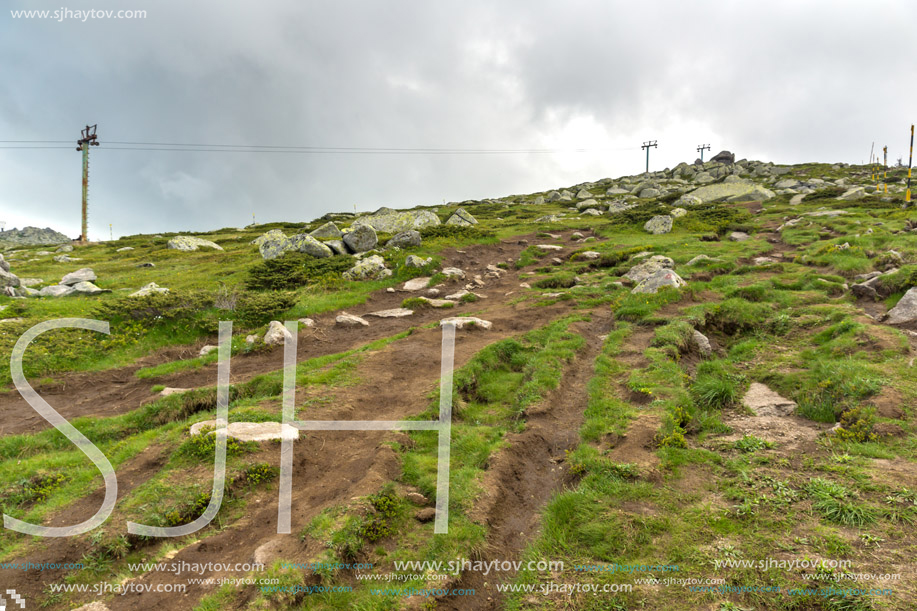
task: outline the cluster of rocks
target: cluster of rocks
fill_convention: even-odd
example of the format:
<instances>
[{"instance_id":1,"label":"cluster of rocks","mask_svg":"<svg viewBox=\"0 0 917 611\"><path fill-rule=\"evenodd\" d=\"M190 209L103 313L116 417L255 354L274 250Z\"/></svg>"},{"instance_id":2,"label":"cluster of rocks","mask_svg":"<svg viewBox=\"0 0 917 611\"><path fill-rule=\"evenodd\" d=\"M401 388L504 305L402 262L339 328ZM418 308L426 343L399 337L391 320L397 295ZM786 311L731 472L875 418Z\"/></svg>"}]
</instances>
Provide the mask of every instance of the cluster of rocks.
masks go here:
<instances>
[{"instance_id":1,"label":"cluster of rocks","mask_svg":"<svg viewBox=\"0 0 917 611\"><path fill-rule=\"evenodd\" d=\"M38 291L31 289L25 289L33 292L29 294L33 296L50 297L62 297L76 295L96 295L112 291L98 287L94 283L97 279L95 272L90 268L83 268L76 271L66 274L57 285L53 285L47 286Z\"/></svg>"},{"instance_id":2,"label":"cluster of rocks","mask_svg":"<svg viewBox=\"0 0 917 611\"><path fill-rule=\"evenodd\" d=\"M655 293L663 287L681 288L687 284L674 270L674 263L671 258L661 255L652 255L648 251L633 255L632 260L639 260L623 277L625 282L635 285L631 293Z\"/></svg>"},{"instance_id":3,"label":"cluster of rocks","mask_svg":"<svg viewBox=\"0 0 917 611\"><path fill-rule=\"evenodd\" d=\"M72 241L68 237L60 233L49 228L26 227L22 229L13 228L5 231L0 231L0 248L8 248L20 246L50 246L63 244Z\"/></svg>"}]
</instances>

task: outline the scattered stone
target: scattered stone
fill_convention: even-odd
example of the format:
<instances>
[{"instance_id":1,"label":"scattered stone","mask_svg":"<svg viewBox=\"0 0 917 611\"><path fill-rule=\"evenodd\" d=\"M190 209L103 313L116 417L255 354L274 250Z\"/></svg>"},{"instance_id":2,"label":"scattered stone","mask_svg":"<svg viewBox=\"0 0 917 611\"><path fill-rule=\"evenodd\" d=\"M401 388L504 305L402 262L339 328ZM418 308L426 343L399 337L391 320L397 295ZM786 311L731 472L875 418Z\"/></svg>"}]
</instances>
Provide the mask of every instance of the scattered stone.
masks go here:
<instances>
[{"instance_id":1,"label":"scattered stone","mask_svg":"<svg viewBox=\"0 0 917 611\"><path fill-rule=\"evenodd\" d=\"M542 205L546 202L544 197L539 195L534 199L532 203L535 205Z\"/></svg>"},{"instance_id":2,"label":"scattered stone","mask_svg":"<svg viewBox=\"0 0 917 611\"><path fill-rule=\"evenodd\" d=\"M165 387L159 394L164 397L176 394L186 393L192 389L181 388L177 388Z\"/></svg>"},{"instance_id":3,"label":"scattered stone","mask_svg":"<svg viewBox=\"0 0 917 611\"><path fill-rule=\"evenodd\" d=\"M299 438L299 430L291 425L278 422L234 422L228 424L226 428L226 436L245 442L251 441L256 442L268 441L278 439L284 439L295 440ZM216 429L217 420L206 420L195 424L190 427L190 435L193 436L204 433L206 429ZM207 434L215 434L215 430L211 430Z\"/></svg>"},{"instance_id":4,"label":"scattered stone","mask_svg":"<svg viewBox=\"0 0 917 611\"><path fill-rule=\"evenodd\" d=\"M898 302L895 307L888 312L887 317L884 321L887 324L900 324L911 323L917 321L917 287L911 287Z\"/></svg>"},{"instance_id":5,"label":"scattered stone","mask_svg":"<svg viewBox=\"0 0 917 611\"><path fill-rule=\"evenodd\" d=\"M453 267L447 267L442 270L442 274L448 277L455 277L461 279L465 279L465 272L459 268Z\"/></svg>"},{"instance_id":6,"label":"scattered stone","mask_svg":"<svg viewBox=\"0 0 917 611\"><path fill-rule=\"evenodd\" d=\"M844 193L835 199L841 201L852 201L861 199L866 196L866 192L864 187L854 187L849 189Z\"/></svg>"},{"instance_id":7,"label":"scattered stone","mask_svg":"<svg viewBox=\"0 0 917 611\"><path fill-rule=\"evenodd\" d=\"M449 218L445 223L446 225L459 226L472 226L478 224L478 221L469 213L463 208L458 208Z\"/></svg>"},{"instance_id":8,"label":"scattered stone","mask_svg":"<svg viewBox=\"0 0 917 611\"><path fill-rule=\"evenodd\" d=\"M492 329L492 322L475 317L450 317L440 321L441 327L450 324L455 325L456 329L462 329L466 326L488 330Z\"/></svg>"},{"instance_id":9,"label":"scattered stone","mask_svg":"<svg viewBox=\"0 0 917 611\"><path fill-rule=\"evenodd\" d=\"M562 251L564 247L557 245L544 244L540 244L535 247L543 251Z\"/></svg>"},{"instance_id":10,"label":"scattered stone","mask_svg":"<svg viewBox=\"0 0 917 611\"><path fill-rule=\"evenodd\" d=\"M249 344L253 344L257 341L258 337L255 335L247 335L245 339L246 343Z\"/></svg>"},{"instance_id":11,"label":"scattered stone","mask_svg":"<svg viewBox=\"0 0 917 611\"><path fill-rule=\"evenodd\" d=\"M145 262L143 263L137 264L136 268L154 268L156 264L149 262Z\"/></svg>"},{"instance_id":12,"label":"scattered stone","mask_svg":"<svg viewBox=\"0 0 917 611\"><path fill-rule=\"evenodd\" d=\"M61 285L70 286L82 282L93 282L97 280L97 276L91 268L83 268L65 275L60 282Z\"/></svg>"},{"instance_id":13,"label":"scattered stone","mask_svg":"<svg viewBox=\"0 0 917 611\"><path fill-rule=\"evenodd\" d=\"M73 611L110 611L109 607L103 603L99 601L92 601L94 602L87 603L79 607L72 610Z\"/></svg>"},{"instance_id":14,"label":"scattered stone","mask_svg":"<svg viewBox=\"0 0 917 611\"><path fill-rule=\"evenodd\" d=\"M717 262L722 261L722 259L711 257L703 254L695 257L690 260L687 264L688 266L692 266L697 264L703 261L713 261Z\"/></svg>"},{"instance_id":15,"label":"scattered stone","mask_svg":"<svg viewBox=\"0 0 917 611\"><path fill-rule=\"evenodd\" d=\"M596 260L601 257L601 253L594 251L584 251L578 254L579 259L590 260Z\"/></svg>"},{"instance_id":16,"label":"scattered stone","mask_svg":"<svg viewBox=\"0 0 917 611\"><path fill-rule=\"evenodd\" d=\"M658 215L653 217L645 223L644 230L652 234L656 235L669 233L671 231L673 224L673 217L669 215Z\"/></svg>"},{"instance_id":17,"label":"scattered stone","mask_svg":"<svg viewBox=\"0 0 917 611\"><path fill-rule=\"evenodd\" d=\"M795 402L779 395L764 384L753 382L742 400L743 405L754 412L758 416L786 416L791 415L797 406Z\"/></svg>"},{"instance_id":18,"label":"scattered stone","mask_svg":"<svg viewBox=\"0 0 917 611\"><path fill-rule=\"evenodd\" d=\"M415 514L415 518L418 522L425 523L429 522L434 520L436 515L436 509L432 507L429 507L418 510Z\"/></svg>"},{"instance_id":19,"label":"scattered stone","mask_svg":"<svg viewBox=\"0 0 917 611\"><path fill-rule=\"evenodd\" d=\"M712 352L712 348L709 339L703 334L697 330L694 330L692 336L692 340L695 347L702 356L709 356Z\"/></svg>"},{"instance_id":20,"label":"scattered stone","mask_svg":"<svg viewBox=\"0 0 917 611\"><path fill-rule=\"evenodd\" d=\"M364 316L373 316L383 318L399 318L413 315L414 311L404 308L393 308L369 313Z\"/></svg>"},{"instance_id":21,"label":"scattered stone","mask_svg":"<svg viewBox=\"0 0 917 611\"><path fill-rule=\"evenodd\" d=\"M298 323L302 326L308 328L313 328L317 325L314 320L310 318L299 318Z\"/></svg>"},{"instance_id":22,"label":"scattered stone","mask_svg":"<svg viewBox=\"0 0 917 611\"><path fill-rule=\"evenodd\" d=\"M636 204L628 203L620 201L614 201L609 203L608 208L608 213L612 214L626 211L636 207Z\"/></svg>"},{"instance_id":23,"label":"scattered stone","mask_svg":"<svg viewBox=\"0 0 917 611\"><path fill-rule=\"evenodd\" d=\"M805 193L801 193L793 196L789 201L789 205L795 206L801 204L806 195Z\"/></svg>"},{"instance_id":24,"label":"scattered stone","mask_svg":"<svg viewBox=\"0 0 917 611\"><path fill-rule=\"evenodd\" d=\"M386 244L387 247L396 247L400 248L417 247L421 245L422 240L421 234L415 230L408 230L410 231L401 232L393 236Z\"/></svg>"},{"instance_id":25,"label":"scattered stone","mask_svg":"<svg viewBox=\"0 0 917 611\"><path fill-rule=\"evenodd\" d=\"M63 255L59 255L52 258L53 262L63 263L67 263L82 260L78 258L73 258L65 254Z\"/></svg>"},{"instance_id":26,"label":"scattered stone","mask_svg":"<svg viewBox=\"0 0 917 611\"><path fill-rule=\"evenodd\" d=\"M108 289L103 289L88 281L83 281L72 285L74 292L86 295L97 295L103 293L112 292Z\"/></svg>"},{"instance_id":27,"label":"scattered stone","mask_svg":"<svg viewBox=\"0 0 917 611\"><path fill-rule=\"evenodd\" d=\"M357 225L350 231L343 236L343 241L350 250L355 253L361 253L371 250L377 246L378 242L378 238L375 230L369 225Z\"/></svg>"},{"instance_id":28,"label":"scattered stone","mask_svg":"<svg viewBox=\"0 0 917 611\"><path fill-rule=\"evenodd\" d=\"M730 241L741 242L750 239L750 235L744 232L735 231L730 233L728 237Z\"/></svg>"},{"instance_id":29,"label":"scattered stone","mask_svg":"<svg viewBox=\"0 0 917 611\"><path fill-rule=\"evenodd\" d=\"M686 285L683 279L671 269L661 269L639 283L631 292L634 293L655 293L660 289L664 287L673 287L678 288Z\"/></svg>"},{"instance_id":30,"label":"scattered stone","mask_svg":"<svg viewBox=\"0 0 917 611\"><path fill-rule=\"evenodd\" d=\"M658 197L662 192L658 189L650 187L642 189L639 193L638 197L646 199L650 199Z\"/></svg>"},{"instance_id":31,"label":"scattered stone","mask_svg":"<svg viewBox=\"0 0 917 611\"><path fill-rule=\"evenodd\" d=\"M414 278L405 282L403 286L403 290L412 292L421 290L427 287L431 279L430 277L417 277L419 278Z\"/></svg>"},{"instance_id":32,"label":"scattered stone","mask_svg":"<svg viewBox=\"0 0 917 611\"><path fill-rule=\"evenodd\" d=\"M199 356L202 357L218 349L218 346L212 345L204 345L199 352Z\"/></svg>"},{"instance_id":33,"label":"scattered stone","mask_svg":"<svg viewBox=\"0 0 917 611\"><path fill-rule=\"evenodd\" d=\"M184 252L196 251L200 248L209 248L221 251L225 249L211 241L196 237L190 236L176 236L169 240L166 248L177 250Z\"/></svg>"},{"instance_id":34,"label":"scattered stone","mask_svg":"<svg viewBox=\"0 0 917 611\"><path fill-rule=\"evenodd\" d=\"M75 293L74 287L63 285L54 285L42 288L39 292L39 296L46 297L62 297L69 296Z\"/></svg>"},{"instance_id":35,"label":"scattered stone","mask_svg":"<svg viewBox=\"0 0 917 611\"><path fill-rule=\"evenodd\" d=\"M25 287L31 287L36 286L42 284L42 279L36 278L20 278L20 286Z\"/></svg>"},{"instance_id":36,"label":"scattered stone","mask_svg":"<svg viewBox=\"0 0 917 611\"><path fill-rule=\"evenodd\" d=\"M443 299L430 298L422 296L418 298L423 301L432 307L437 308L447 308L452 307L456 304L454 301Z\"/></svg>"},{"instance_id":37,"label":"scattered stone","mask_svg":"<svg viewBox=\"0 0 917 611\"><path fill-rule=\"evenodd\" d=\"M334 222L327 222L309 233L313 237L317 239L342 239L343 234Z\"/></svg>"},{"instance_id":38,"label":"scattered stone","mask_svg":"<svg viewBox=\"0 0 917 611\"><path fill-rule=\"evenodd\" d=\"M307 254L317 258L324 258L332 256L334 253L330 247L308 234L298 234L289 238L290 246L292 250Z\"/></svg>"},{"instance_id":39,"label":"scattered stone","mask_svg":"<svg viewBox=\"0 0 917 611\"><path fill-rule=\"evenodd\" d=\"M816 217L834 217L849 214L849 212L842 210L820 210L818 211L810 212L802 214L805 216Z\"/></svg>"},{"instance_id":40,"label":"scattered stone","mask_svg":"<svg viewBox=\"0 0 917 611\"><path fill-rule=\"evenodd\" d=\"M777 263L776 259L770 257L764 256L759 257L755 257L753 260L753 264L756 266L762 266L774 263Z\"/></svg>"},{"instance_id":41,"label":"scattered stone","mask_svg":"<svg viewBox=\"0 0 917 611\"><path fill-rule=\"evenodd\" d=\"M336 324L340 326L348 326L352 327L357 326L369 326L369 323L362 318L361 317L345 313L342 313L336 317Z\"/></svg>"},{"instance_id":42,"label":"scattered stone","mask_svg":"<svg viewBox=\"0 0 917 611\"><path fill-rule=\"evenodd\" d=\"M64 244L55 249L55 252L64 253L69 252L73 252L74 248L71 244ZM125 248L129 248L131 247L127 247Z\"/></svg>"},{"instance_id":43,"label":"scattered stone","mask_svg":"<svg viewBox=\"0 0 917 611\"><path fill-rule=\"evenodd\" d=\"M422 494L418 492L410 492L406 494L405 493L404 498L410 502L415 505L422 506L429 504L429 500Z\"/></svg>"},{"instance_id":44,"label":"scattered stone","mask_svg":"<svg viewBox=\"0 0 917 611\"><path fill-rule=\"evenodd\" d=\"M536 219L535 220L536 223L554 223L559 222L563 220L561 216L554 214L543 216Z\"/></svg>"},{"instance_id":45,"label":"scattered stone","mask_svg":"<svg viewBox=\"0 0 917 611\"><path fill-rule=\"evenodd\" d=\"M649 259L641 262L630 269L624 276L626 278L635 283L639 283L661 270L666 269L672 269L675 265L671 258L661 255L655 255Z\"/></svg>"},{"instance_id":46,"label":"scattered stone","mask_svg":"<svg viewBox=\"0 0 917 611\"><path fill-rule=\"evenodd\" d=\"M263 338L263 343L269 345L283 345L286 339L292 340L293 336L283 323L275 320L270 322L269 327Z\"/></svg>"},{"instance_id":47,"label":"scattered stone","mask_svg":"<svg viewBox=\"0 0 917 611\"><path fill-rule=\"evenodd\" d=\"M674 218L680 218L686 215L688 211L683 208L673 208L669 214Z\"/></svg>"},{"instance_id":48,"label":"scattered stone","mask_svg":"<svg viewBox=\"0 0 917 611\"><path fill-rule=\"evenodd\" d=\"M355 265L343 274L344 279L353 280L382 279L392 275L392 270L385 267L385 260L380 255L373 255L362 259Z\"/></svg>"},{"instance_id":49,"label":"scattered stone","mask_svg":"<svg viewBox=\"0 0 917 611\"><path fill-rule=\"evenodd\" d=\"M116 252L127 252L132 251L135 249L132 247L127 246L117 249L116 248ZM72 251L72 247L70 247L71 249Z\"/></svg>"}]
</instances>

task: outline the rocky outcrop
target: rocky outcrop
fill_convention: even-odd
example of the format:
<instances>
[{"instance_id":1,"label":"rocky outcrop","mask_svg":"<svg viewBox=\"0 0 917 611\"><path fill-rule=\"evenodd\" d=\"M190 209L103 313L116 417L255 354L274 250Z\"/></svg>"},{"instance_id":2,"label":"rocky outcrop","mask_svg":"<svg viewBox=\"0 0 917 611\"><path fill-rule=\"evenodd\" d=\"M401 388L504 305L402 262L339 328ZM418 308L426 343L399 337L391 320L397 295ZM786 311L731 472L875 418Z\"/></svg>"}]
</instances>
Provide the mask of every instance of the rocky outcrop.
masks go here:
<instances>
[{"instance_id":1,"label":"rocky outcrop","mask_svg":"<svg viewBox=\"0 0 917 611\"><path fill-rule=\"evenodd\" d=\"M70 238L60 233L49 228L42 229L34 227L26 227L20 230L15 228L5 231L0 231L0 248L10 248L20 246L57 245L71 242Z\"/></svg>"},{"instance_id":2,"label":"rocky outcrop","mask_svg":"<svg viewBox=\"0 0 917 611\"><path fill-rule=\"evenodd\" d=\"M167 248L184 252L196 251L200 248L209 248L221 251L224 249L211 241L192 236L176 236L168 241Z\"/></svg>"},{"instance_id":3,"label":"rocky outcrop","mask_svg":"<svg viewBox=\"0 0 917 611\"><path fill-rule=\"evenodd\" d=\"M372 214L359 217L354 221L352 226L368 225L378 232L394 234L399 232L426 227L440 225L440 220L433 212L425 210L415 211L399 211L387 208L382 208Z\"/></svg>"}]
</instances>

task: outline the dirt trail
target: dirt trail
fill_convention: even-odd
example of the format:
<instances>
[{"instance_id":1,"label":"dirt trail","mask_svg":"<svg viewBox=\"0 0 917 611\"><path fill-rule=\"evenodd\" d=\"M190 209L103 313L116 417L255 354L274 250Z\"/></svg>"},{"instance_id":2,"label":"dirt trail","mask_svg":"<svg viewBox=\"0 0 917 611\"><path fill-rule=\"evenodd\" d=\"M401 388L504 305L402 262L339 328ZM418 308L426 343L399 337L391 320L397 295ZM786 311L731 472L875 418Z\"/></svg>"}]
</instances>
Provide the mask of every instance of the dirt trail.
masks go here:
<instances>
[{"instance_id":1,"label":"dirt trail","mask_svg":"<svg viewBox=\"0 0 917 611\"><path fill-rule=\"evenodd\" d=\"M134 410L157 397L150 389L157 384L180 388L193 388L216 385L216 363L194 370L141 380L133 375L138 369L197 355L200 346L167 348L130 366L98 372L82 372L63 375L58 383L36 388L40 395L68 420L83 416L108 417ZM413 326L420 326L466 312L479 311L493 301L503 301L507 292L521 293L519 271L509 269L500 279L486 279L486 286L477 291L489 298L472 304L461 304L449 310L429 309L415 311L415 315L401 319L371 318L369 327L350 328L335 326L337 311L311 316L316 322L316 329L303 329L300 334L297 357L299 362L320 356L346 351L394 334ZM543 241L529 234L496 244L469 246L463 249L449 248L441 254L443 266L459 267L468 273L467 281L448 284L449 289L458 290L476 274L484 275L486 265L515 259L526 246L523 239L536 243ZM49 428L48 424L22 398L17 391L0 394L0 435L21 434ZM282 369L283 349L278 347L269 351L232 357L231 381L238 384L261 374ZM362 315L375 311L399 307L406 297L422 294L398 290L393 293L378 291L370 295L366 303L345 310L351 314Z\"/></svg>"},{"instance_id":2,"label":"dirt trail","mask_svg":"<svg viewBox=\"0 0 917 611\"><path fill-rule=\"evenodd\" d=\"M474 517L487 523L490 530L482 561L518 560L524 546L534 538L540 522L540 512L554 494L570 481L569 467L564 463L565 450L573 450L579 442L579 431L588 402L587 384L593 373L593 364L602 347L601 336L609 331L612 321L610 312L600 310L592 312L592 322L578 324L573 328L585 337L586 343L565 372L559 386L543 401L527 413L525 432L507 437L508 447L496 456L484 479L484 493ZM439 602L437 609L476 610L500 608L500 596L494 589L495 584L515 577L510 573L492 573L486 577L476 572L465 572L456 588L474 588L478 595L449 598Z\"/></svg>"},{"instance_id":3,"label":"dirt trail","mask_svg":"<svg viewBox=\"0 0 917 611\"><path fill-rule=\"evenodd\" d=\"M370 327L353 331L332 326L335 313L314 317L327 336L301 337L300 359L339 352L414 326L415 333L367 356L357 365L355 385L331 390L332 400L318 408L308 408L299 415L319 419L398 420L421 413L429 405L429 395L438 383L442 335L439 328L415 328L465 310L494 323L491 332L478 329L458 331L454 359L458 368L489 343L536 329L570 311L573 301L561 301L545 308L511 303L520 293L518 273L509 272L499 279L490 279L480 291L489 298L451 310L420 311L408 319L373 319ZM294 447L292 535L276 535L277 489L252 493L243 517L219 532L204 530L205 538L178 551L170 562L248 562L259 547L270 543L274 556L295 562L309 561L314 553L296 536L319 511L377 491L382 484L400 476L400 460L386 442L404 439L400 433L336 431L304 434ZM186 594L147 593L116 596L107 603L110 609L165 609L188 608L216 587L189 586ZM525 246L514 242L449 251L444 260L473 274L481 272L476 267L512 258ZM22 559L46 558L55 562L76 562L89 550L87 542L74 539L51 539L32 546ZM74 375L81 382L77 400L61 405L66 393L61 394L56 407L69 418L76 412L97 413L86 407L86 396L104 397L117 392L103 386L91 391L88 387L94 374L97 383L114 372ZM125 478L125 492L154 476L161 467L163 456L146 452L118 470ZM12 574L8 585L33 600L41 600L46 584L60 582L64 574L58 572ZM281 349L266 355L233 359L234 377L279 369L282 365ZM398 306L407 294L379 291L364 306L347 309L357 314ZM101 494L101 488L51 520L69 523L86 518L97 509L91 501ZM150 585L184 583L188 576L155 572L137 576L132 583ZM170 377L167 383L178 386L177 380L199 380L212 385L216 372L199 371ZM259 454L259 460L279 464L279 449L270 446ZM122 532L124 520L117 507L105 530ZM550 442L549 456L562 455L567 439ZM208 572L193 577L242 577L242 573ZM151 381L125 380L124 385L149 387ZM122 403L110 411L125 411L137 406ZM119 370L118 375L131 376L136 367ZM566 415L551 416L554 425ZM592 347L599 332L590 332ZM576 406L580 419L585 403ZM532 416L536 421L548 417L536 414ZM573 424L571 442L579 426ZM575 383L584 387L587 377ZM300 405L306 392L299 394Z\"/></svg>"}]
</instances>

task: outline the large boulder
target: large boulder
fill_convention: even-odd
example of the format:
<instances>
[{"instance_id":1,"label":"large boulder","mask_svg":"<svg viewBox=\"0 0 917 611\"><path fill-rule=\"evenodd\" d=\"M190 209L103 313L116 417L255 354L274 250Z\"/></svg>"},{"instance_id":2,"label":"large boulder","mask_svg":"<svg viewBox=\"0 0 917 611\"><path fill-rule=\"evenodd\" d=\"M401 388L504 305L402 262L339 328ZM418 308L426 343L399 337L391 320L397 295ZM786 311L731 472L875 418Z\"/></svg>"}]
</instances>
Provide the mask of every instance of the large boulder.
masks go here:
<instances>
[{"instance_id":1,"label":"large boulder","mask_svg":"<svg viewBox=\"0 0 917 611\"><path fill-rule=\"evenodd\" d=\"M411 211L399 211L387 208L382 208L372 214L359 217L353 222L353 227L361 225L367 225L379 232L392 234L413 229L420 229L426 227L440 225L440 219L432 212L427 210Z\"/></svg>"},{"instance_id":2,"label":"large boulder","mask_svg":"<svg viewBox=\"0 0 917 611\"><path fill-rule=\"evenodd\" d=\"M376 232L371 225L355 225L352 230L343 235L343 241L350 250L355 253L361 253L371 250L377 246L378 242L378 238Z\"/></svg>"},{"instance_id":3,"label":"large boulder","mask_svg":"<svg viewBox=\"0 0 917 611\"><path fill-rule=\"evenodd\" d=\"M385 261L380 255L373 255L362 259L350 269L343 273L343 278L350 280L356 280L379 279L391 276L393 271L385 267Z\"/></svg>"},{"instance_id":4,"label":"large boulder","mask_svg":"<svg viewBox=\"0 0 917 611\"><path fill-rule=\"evenodd\" d=\"M623 276L635 283L639 283L660 270L667 269L672 269L675 265L671 258L661 255L655 255L633 267Z\"/></svg>"},{"instance_id":5,"label":"large boulder","mask_svg":"<svg viewBox=\"0 0 917 611\"><path fill-rule=\"evenodd\" d=\"M160 293L168 293L170 289L160 286L154 282L150 282L139 290L128 296L133 297L142 297L153 294Z\"/></svg>"},{"instance_id":6,"label":"large boulder","mask_svg":"<svg viewBox=\"0 0 917 611\"><path fill-rule=\"evenodd\" d=\"M271 321L268 329L263 338L263 343L269 345L280 345L284 344L286 339L292 340L292 335L280 321Z\"/></svg>"},{"instance_id":7,"label":"large boulder","mask_svg":"<svg viewBox=\"0 0 917 611\"><path fill-rule=\"evenodd\" d=\"M590 198L582 201L576 204L576 208L581 211L592 208L598 208L599 206L598 202L594 199Z\"/></svg>"},{"instance_id":8,"label":"large boulder","mask_svg":"<svg viewBox=\"0 0 917 611\"><path fill-rule=\"evenodd\" d=\"M432 258L430 257L423 258L416 255L409 255L405 261L405 267L410 268L422 268L432 262Z\"/></svg>"},{"instance_id":9,"label":"large boulder","mask_svg":"<svg viewBox=\"0 0 917 611\"><path fill-rule=\"evenodd\" d=\"M10 266L9 263L5 260L2 254L0 254L0 270L7 272L11 271L10 270Z\"/></svg>"},{"instance_id":10,"label":"large boulder","mask_svg":"<svg viewBox=\"0 0 917 611\"><path fill-rule=\"evenodd\" d=\"M260 253L263 259L267 260L276 258L281 256L287 252L293 250L293 245L289 238L279 230L272 230L258 238L253 242L258 244Z\"/></svg>"},{"instance_id":11,"label":"large boulder","mask_svg":"<svg viewBox=\"0 0 917 611\"><path fill-rule=\"evenodd\" d=\"M664 287L671 287L678 288L686 285L685 281L676 273L670 269L661 269L639 283L632 291L632 293L655 293L660 289Z\"/></svg>"},{"instance_id":12,"label":"large boulder","mask_svg":"<svg viewBox=\"0 0 917 611\"><path fill-rule=\"evenodd\" d=\"M887 324L902 324L911 323L917 321L917 287L911 287L898 302L895 307L889 311L887 317L884 321Z\"/></svg>"},{"instance_id":13,"label":"large boulder","mask_svg":"<svg viewBox=\"0 0 917 611\"><path fill-rule=\"evenodd\" d=\"M61 285L70 286L83 282L93 282L98 279L92 268L83 268L65 275L60 282Z\"/></svg>"},{"instance_id":14,"label":"large boulder","mask_svg":"<svg viewBox=\"0 0 917 611\"><path fill-rule=\"evenodd\" d=\"M716 202L735 202L764 201L775 197L775 193L751 181L739 181L741 182L720 183L703 186L687 194L705 203Z\"/></svg>"},{"instance_id":15,"label":"large boulder","mask_svg":"<svg viewBox=\"0 0 917 611\"><path fill-rule=\"evenodd\" d=\"M671 231L673 224L673 217L669 215L658 215L653 217L645 223L644 230L655 235L668 233Z\"/></svg>"},{"instance_id":16,"label":"large boulder","mask_svg":"<svg viewBox=\"0 0 917 611\"><path fill-rule=\"evenodd\" d=\"M196 237L190 236L176 236L168 241L167 248L177 250L184 252L196 251L200 248L209 248L222 251L223 248L211 241Z\"/></svg>"},{"instance_id":17,"label":"large boulder","mask_svg":"<svg viewBox=\"0 0 917 611\"><path fill-rule=\"evenodd\" d=\"M387 242L386 246L402 248L417 247L421 245L422 241L421 234L415 230L410 230L396 234Z\"/></svg>"},{"instance_id":18,"label":"large boulder","mask_svg":"<svg viewBox=\"0 0 917 611\"><path fill-rule=\"evenodd\" d=\"M725 150L720 152L709 160L712 162L726 164L731 164L735 163L735 155L729 151Z\"/></svg>"},{"instance_id":19,"label":"large boulder","mask_svg":"<svg viewBox=\"0 0 917 611\"><path fill-rule=\"evenodd\" d=\"M465 226L472 226L478 224L478 221L468 212L463 208L458 208L449 218L445 223L446 225Z\"/></svg>"},{"instance_id":20,"label":"large boulder","mask_svg":"<svg viewBox=\"0 0 917 611\"><path fill-rule=\"evenodd\" d=\"M72 285L72 289L77 293L87 295L97 295L102 293L111 292L109 289L103 289L97 286L93 283L89 281L83 281Z\"/></svg>"},{"instance_id":21,"label":"large boulder","mask_svg":"<svg viewBox=\"0 0 917 611\"><path fill-rule=\"evenodd\" d=\"M290 238L292 249L312 256L318 258L331 257L334 253L329 247L310 235L308 234L297 234Z\"/></svg>"},{"instance_id":22,"label":"large boulder","mask_svg":"<svg viewBox=\"0 0 917 611\"><path fill-rule=\"evenodd\" d=\"M344 235L334 222L327 222L309 233L312 237L319 239L339 239Z\"/></svg>"}]
</instances>

